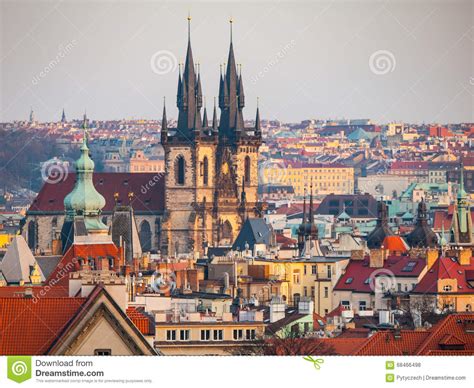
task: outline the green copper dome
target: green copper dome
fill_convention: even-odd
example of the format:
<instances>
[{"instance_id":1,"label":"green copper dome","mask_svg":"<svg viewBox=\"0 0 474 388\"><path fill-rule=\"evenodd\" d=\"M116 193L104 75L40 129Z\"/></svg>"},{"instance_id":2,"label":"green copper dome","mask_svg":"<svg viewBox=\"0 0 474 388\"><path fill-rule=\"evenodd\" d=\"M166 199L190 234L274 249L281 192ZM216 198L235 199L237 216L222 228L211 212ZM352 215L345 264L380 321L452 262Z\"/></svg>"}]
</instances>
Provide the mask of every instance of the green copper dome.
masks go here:
<instances>
[{"instance_id":1,"label":"green copper dome","mask_svg":"<svg viewBox=\"0 0 474 388\"><path fill-rule=\"evenodd\" d=\"M95 230L100 229L108 229L98 218L102 209L105 205L105 199L95 188L93 182L94 163L89 154L89 149L87 145L87 136L84 132L84 139L81 148L81 155L75 164L76 174L76 180L74 188L64 199L64 204L67 216L71 217L78 216L84 216L87 229Z\"/></svg>"}]
</instances>

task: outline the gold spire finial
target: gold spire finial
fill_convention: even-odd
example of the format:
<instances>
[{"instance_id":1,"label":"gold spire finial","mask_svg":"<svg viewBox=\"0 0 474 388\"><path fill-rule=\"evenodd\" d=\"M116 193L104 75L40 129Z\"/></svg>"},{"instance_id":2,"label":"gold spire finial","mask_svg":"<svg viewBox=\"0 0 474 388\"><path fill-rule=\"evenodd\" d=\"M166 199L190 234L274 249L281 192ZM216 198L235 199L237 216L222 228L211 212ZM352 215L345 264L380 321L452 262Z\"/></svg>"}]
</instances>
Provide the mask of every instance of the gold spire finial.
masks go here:
<instances>
[{"instance_id":1,"label":"gold spire finial","mask_svg":"<svg viewBox=\"0 0 474 388\"><path fill-rule=\"evenodd\" d=\"M190 11L188 11L188 15L187 19L188 23L188 41L190 41L190 26L191 20Z\"/></svg>"}]
</instances>

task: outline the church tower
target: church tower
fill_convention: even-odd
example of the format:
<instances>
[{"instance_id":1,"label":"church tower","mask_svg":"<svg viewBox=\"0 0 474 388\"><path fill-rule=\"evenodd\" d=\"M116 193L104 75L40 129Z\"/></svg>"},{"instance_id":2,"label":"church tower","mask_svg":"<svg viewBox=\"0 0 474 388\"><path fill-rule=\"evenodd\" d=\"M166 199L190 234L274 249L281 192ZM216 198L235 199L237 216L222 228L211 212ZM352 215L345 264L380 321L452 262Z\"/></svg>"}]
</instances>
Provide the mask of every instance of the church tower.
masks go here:
<instances>
[{"instance_id":1,"label":"church tower","mask_svg":"<svg viewBox=\"0 0 474 388\"><path fill-rule=\"evenodd\" d=\"M456 246L470 246L474 245L472 222L468 196L464 188L464 169L461 164L459 191L458 189L457 200L453 214L451 230L451 243Z\"/></svg>"},{"instance_id":2,"label":"church tower","mask_svg":"<svg viewBox=\"0 0 474 388\"><path fill-rule=\"evenodd\" d=\"M186 58L184 68L179 71L177 92L178 122L176 128L168 128L164 107L161 142L165 151L166 188L165 193L166 210L162 226L161 247L163 254L171 255L205 251L207 246L231 245L246 218L252 215L261 213L261 206L257 203L258 169L258 149L261 144L261 135L258 110L255 128L245 128L242 113L245 102L242 77L237 71L232 42L232 31L226 74L221 69L219 95L220 121L218 124L216 105L215 101L211 124L208 122L206 106L202 117L203 95L199 66L195 66L192 53L190 31L190 20L188 16L188 41Z\"/></svg>"}]
</instances>

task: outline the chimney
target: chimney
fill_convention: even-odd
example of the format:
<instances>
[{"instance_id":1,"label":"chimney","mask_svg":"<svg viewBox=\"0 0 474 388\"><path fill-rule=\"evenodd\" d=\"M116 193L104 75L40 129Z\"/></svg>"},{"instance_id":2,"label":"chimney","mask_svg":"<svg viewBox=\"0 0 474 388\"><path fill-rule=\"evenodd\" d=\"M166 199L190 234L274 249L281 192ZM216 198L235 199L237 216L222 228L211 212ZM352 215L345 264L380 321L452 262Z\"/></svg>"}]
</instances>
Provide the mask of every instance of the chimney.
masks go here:
<instances>
[{"instance_id":1,"label":"chimney","mask_svg":"<svg viewBox=\"0 0 474 388\"><path fill-rule=\"evenodd\" d=\"M27 288L26 288L24 292L24 296L26 299L30 299L33 298L33 289L29 287Z\"/></svg>"},{"instance_id":2,"label":"chimney","mask_svg":"<svg viewBox=\"0 0 474 388\"><path fill-rule=\"evenodd\" d=\"M382 248L378 249L371 249L369 255L369 267L372 268L383 268L385 259L386 259L388 251Z\"/></svg>"},{"instance_id":3,"label":"chimney","mask_svg":"<svg viewBox=\"0 0 474 388\"><path fill-rule=\"evenodd\" d=\"M463 266L472 264L471 263L472 251L470 248L464 248L459 251L458 261L460 265L464 265Z\"/></svg>"}]
</instances>

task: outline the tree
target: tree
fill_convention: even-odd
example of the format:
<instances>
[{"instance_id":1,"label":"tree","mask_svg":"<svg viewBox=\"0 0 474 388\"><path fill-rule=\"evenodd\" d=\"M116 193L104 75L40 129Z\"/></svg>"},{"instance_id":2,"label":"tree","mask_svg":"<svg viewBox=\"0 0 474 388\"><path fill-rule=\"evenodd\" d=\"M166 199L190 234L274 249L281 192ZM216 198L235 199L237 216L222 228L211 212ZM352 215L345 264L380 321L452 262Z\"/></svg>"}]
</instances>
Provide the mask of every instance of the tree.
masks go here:
<instances>
[{"instance_id":1,"label":"tree","mask_svg":"<svg viewBox=\"0 0 474 388\"><path fill-rule=\"evenodd\" d=\"M301 332L289 330L284 330L277 333L270 333L250 342L244 344L240 347L230 350L231 355L249 355L264 356L268 355L287 356L294 356L299 355L303 356L314 355L336 355L333 347L328 345L319 338L313 337L307 337Z\"/></svg>"}]
</instances>

